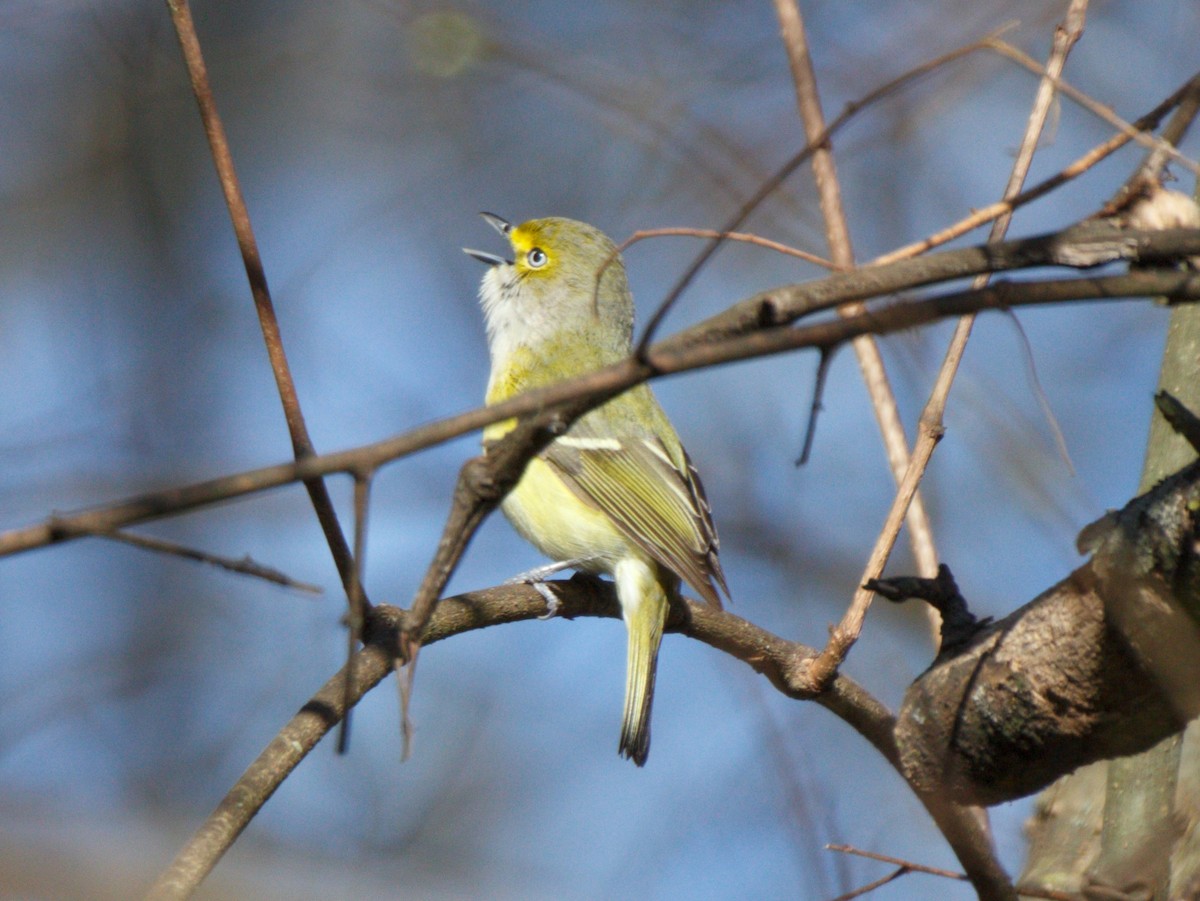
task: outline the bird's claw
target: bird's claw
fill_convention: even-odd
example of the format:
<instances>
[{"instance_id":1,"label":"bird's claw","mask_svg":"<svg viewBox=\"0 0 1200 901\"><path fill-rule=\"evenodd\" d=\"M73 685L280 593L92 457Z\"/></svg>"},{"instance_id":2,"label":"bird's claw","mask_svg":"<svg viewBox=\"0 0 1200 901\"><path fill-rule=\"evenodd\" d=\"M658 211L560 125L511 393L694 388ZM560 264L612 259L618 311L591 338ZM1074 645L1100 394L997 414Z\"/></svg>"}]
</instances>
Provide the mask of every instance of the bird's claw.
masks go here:
<instances>
[{"instance_id":1,"label":"bird's claw","mask_svg":"<svg viewBox=\"0 0 1200 901\"><path fill-rule=\"evenodd\" d=\"M562 561L558 561L521 573L506 580L504 584L509 585L523 584L533 587L547 603L547 611L537 618L544 620L550 619L556 616L561 606L561 602L549 584L545 581L548 576L566 569L572 569L590 563L589 559L581 558Z\"/></svg>"},{"instance_id":2,"label":"bird's claw","mask_svg":"<svg viewBox=\"0 0 1200 901\"><path fill-rule=\"evenodd\" d=\"M549 584L544 582L532 582L531 585L543 598L546 602L547 606L546 612L538 616L538 620L548 620L554 618L557 614L561 604L559 599Z\"/></svg>"}]
</instances>

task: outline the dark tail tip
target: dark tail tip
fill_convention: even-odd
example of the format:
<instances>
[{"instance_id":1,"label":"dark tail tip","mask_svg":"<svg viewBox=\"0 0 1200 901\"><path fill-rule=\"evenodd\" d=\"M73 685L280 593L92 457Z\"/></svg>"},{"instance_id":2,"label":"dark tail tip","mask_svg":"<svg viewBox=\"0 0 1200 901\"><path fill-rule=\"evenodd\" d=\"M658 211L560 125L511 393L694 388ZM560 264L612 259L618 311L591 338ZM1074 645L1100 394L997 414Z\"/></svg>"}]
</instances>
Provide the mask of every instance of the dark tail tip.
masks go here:
<instances>
[{"instance_id":1,"label":"dark tail tip","mask_svg":"<svg viewBox=\"0 0 1200 901\"><path fill-rule=\"evenodd\" d=\"M638 768L644 766L648 757L650 742L648 723L645 728L636 734L630 730L622 730L619 746L619 753L622 757L632 760Z\"/></svg>"}]
</instances>

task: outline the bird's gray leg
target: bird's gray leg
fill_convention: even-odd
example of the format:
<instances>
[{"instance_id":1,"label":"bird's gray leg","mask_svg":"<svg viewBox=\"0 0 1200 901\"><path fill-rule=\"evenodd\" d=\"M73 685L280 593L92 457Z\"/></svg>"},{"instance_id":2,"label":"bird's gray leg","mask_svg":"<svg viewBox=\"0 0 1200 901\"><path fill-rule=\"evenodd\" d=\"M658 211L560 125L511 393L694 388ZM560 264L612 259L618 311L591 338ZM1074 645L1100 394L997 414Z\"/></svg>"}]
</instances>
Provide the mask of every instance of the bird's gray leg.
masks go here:
<instances>
[{"instance_id":1,"label":"bird's gray leg","mask_svg":"<svg viewBox=\"0 0 1200 901\"><path fill-rule=\"evenodd\" d=\"M591 560L590 558L579 558L554 562L518 574L506 580L504 585L525 584L534 588L547 603L547 612L538 617L543 620L553 618L557 613L560 603L551 586L545 582L547 577L561 571L569 569L586 569Z\"/></svg>"}]
</instances>

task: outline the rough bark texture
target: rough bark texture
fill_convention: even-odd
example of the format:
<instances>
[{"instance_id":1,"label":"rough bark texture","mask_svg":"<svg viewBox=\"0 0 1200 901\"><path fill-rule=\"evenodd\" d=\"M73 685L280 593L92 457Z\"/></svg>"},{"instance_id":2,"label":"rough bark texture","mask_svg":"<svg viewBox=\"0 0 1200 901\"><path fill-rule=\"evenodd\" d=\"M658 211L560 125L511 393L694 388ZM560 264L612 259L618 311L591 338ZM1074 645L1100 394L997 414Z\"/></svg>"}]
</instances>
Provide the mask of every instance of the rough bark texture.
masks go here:
<instances>
[{"instance_id":1,"label":"rough bark texture","mask_svg":"<svg viewBox=\"0 0 1200 901\"><path fill-rule=\"evenodd\" d=\"M905 773L918 789L948 791L957 803L990 805L1026 795L1088 762L1140 752L1180 730L1200 709L1200 618L1192 618L1200 605L1200 558L1197 553L1200 516L1200 464L1192 464L1084 533L1093 559L1058 584L1002 621L984 627L973 639L940 659L909 688L897 720L896 739Z\"/></svg>"}]
</instances>

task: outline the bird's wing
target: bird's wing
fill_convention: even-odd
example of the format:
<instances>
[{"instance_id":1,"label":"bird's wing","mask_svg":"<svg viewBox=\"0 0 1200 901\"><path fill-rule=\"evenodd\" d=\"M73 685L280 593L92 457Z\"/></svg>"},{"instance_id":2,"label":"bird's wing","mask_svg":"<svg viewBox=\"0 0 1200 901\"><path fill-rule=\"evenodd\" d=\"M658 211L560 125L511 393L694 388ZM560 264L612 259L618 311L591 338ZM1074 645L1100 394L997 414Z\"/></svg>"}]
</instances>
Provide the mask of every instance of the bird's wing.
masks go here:
<instances>
[{"instance_id":1,"label":"bird's wing","mask_svg":"<svg viewBox=\"0 0 1200 901\"><path fill-rule=\"evenodd\" d=\"M662 565L673 571L713 606L722 607L714 582L728 595L728 590L718 558L718 542L709 507L697 473L680 445L675 456L657 436L601 435L588 428L585 419L543 451L543 457L579 497L607 515L624 535Z\"/></svg>"}]
</instances>

